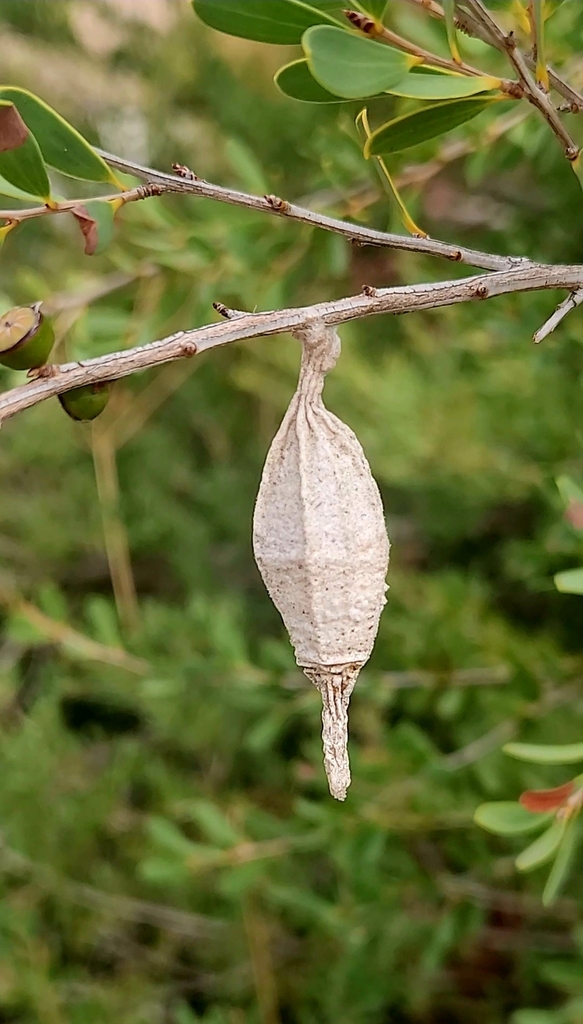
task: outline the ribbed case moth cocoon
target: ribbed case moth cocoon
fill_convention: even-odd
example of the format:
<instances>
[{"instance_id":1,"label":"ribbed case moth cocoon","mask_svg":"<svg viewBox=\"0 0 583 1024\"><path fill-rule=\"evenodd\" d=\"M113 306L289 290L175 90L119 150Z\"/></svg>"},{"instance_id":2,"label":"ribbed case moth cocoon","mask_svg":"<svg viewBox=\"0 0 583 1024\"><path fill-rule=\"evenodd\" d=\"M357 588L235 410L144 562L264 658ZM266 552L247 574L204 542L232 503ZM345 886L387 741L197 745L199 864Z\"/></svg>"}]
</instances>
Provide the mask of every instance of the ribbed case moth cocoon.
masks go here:
<instances>
[{"instance_id":1,"label":"ribbed case moth cocoon","mask_svg":"<svg viewBox=\"0 0 583 1024\"><path fill-rule=\"evenodd\" d=\"M322 694L322 730L325 767L332 795L343 801L351 780L347 749L349 700L359 672L372 652L385 599L389 549L380 494L359 441L350 428L326 409L321 398L325 375L334 367L340 352L340 340L335 329L318 322L296 334L304 345L298 386L267 456L254 512L253 535L254 554L265 585L288 630L298 664Z\"/></svg>"}]
</instances>

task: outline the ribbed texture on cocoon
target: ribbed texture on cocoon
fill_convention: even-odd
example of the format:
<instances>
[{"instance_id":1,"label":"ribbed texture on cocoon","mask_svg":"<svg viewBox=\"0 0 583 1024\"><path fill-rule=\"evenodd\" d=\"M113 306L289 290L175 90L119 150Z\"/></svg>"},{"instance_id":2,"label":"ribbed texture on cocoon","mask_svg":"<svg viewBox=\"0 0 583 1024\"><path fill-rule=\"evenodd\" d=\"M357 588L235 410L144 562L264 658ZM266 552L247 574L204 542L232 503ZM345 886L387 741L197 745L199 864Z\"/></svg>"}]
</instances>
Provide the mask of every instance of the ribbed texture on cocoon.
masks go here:
<instances>
[{"instance_id":1,"label":"ribbed texture on cocoon","mask_svg":"<svg viewBox=\"0 0 583 1024\"><path fill-rule=\"evenodd\" d=\"M326 373L334 367L340 352L340 341L335 329L317 323L297 334L304 346L298 387L268 453L256 502L253 527L254 554L265 585L284 622L295 651L297 663L322 694L324 762L332 795L343 800L351 780L346 743L348 703L360 669L371 655L385 598L389 548L380 494L361 446L351 429L325 408L321 397Z\"/></svg>"}]
</instances>

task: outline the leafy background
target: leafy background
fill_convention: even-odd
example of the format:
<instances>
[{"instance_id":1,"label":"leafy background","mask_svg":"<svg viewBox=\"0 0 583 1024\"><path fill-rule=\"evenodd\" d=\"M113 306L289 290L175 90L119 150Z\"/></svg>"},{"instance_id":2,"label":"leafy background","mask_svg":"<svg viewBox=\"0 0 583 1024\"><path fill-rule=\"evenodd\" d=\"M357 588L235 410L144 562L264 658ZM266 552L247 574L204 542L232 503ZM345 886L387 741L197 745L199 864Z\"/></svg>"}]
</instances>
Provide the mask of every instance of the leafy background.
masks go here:
<instances>
[{"instance_id":1,"label":"leafy background","mask_svg":"<svg viewBox=\"0 0 583 1024\"><path fill-rule=\"evenodd\" d=\"M344 326L342 359L326 387L327 404L359 434L382 490L393 547L390 598L374 654L353 698L350 737L354 782L345 806L328 797L320 756L318 693L298 674L286 636L251 559L250 522L263 459L293 390L298 366L298 344L284 337L242 344L123 382L92 431L68 421L54 400L6 424L0 444L0 626L1 772L0 1020L22 1024L91 1024L103 1021L227 1024L460 1024L469 1017L485 1024L576 1024L583 1016L580 864L555 907L540 908L541 876L517 877L512 858L521 846L477 830L471 819L477 804L564 782L569 770L513 762L499 752L503 741L569 742L581 739L581 599L556 592L552 574L581 564L581 534L567 518L554 480L563 473L581 482L583 321L576 312L539 348L529 342L559 296L542 294ZM0 13L4 80L31 89L104 148L164 168L179 160L210 179L259 193L271 192L382 228L400 224L362 152L353 122L359 106L314 108L280 96L270 78L298 50L233 39L205 29L182 0L4 0ZM104 254L84 258L77 227L65 217L35 222L9 234L2 253L1 307L43 299L53 304L61 355L98 354L211 320L213 299L246 309L309 303L375 285L431 280L466 271L425 258L357 247L309 228L203 200L166 198L127 207ZM496 146L484 143L488 112L468 126L397 161L414 216L436 237L549 261L582 262L580 188L545 127L532 118L509 126ZM552 54L577 72L583 14L574 3ZM438 25L418 22L417 39L447 54ZM116 609L106 552L122 593ZM403 4L394 25L407 28L412 15ZM1 370L3 388L19 382L17 373Z\"/></svg>"}]
</instances>

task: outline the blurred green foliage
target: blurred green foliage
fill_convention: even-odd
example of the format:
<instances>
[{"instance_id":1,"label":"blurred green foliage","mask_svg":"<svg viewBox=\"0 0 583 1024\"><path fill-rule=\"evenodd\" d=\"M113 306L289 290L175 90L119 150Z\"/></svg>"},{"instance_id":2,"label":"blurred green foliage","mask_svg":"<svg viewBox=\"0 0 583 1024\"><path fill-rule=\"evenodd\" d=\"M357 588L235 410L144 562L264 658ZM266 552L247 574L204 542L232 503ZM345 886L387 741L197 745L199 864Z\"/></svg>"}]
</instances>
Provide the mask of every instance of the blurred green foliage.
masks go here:
<instances>
[{"instance_id":1,"label":"blurred green foliage","mask_svg":"<svg viewBox=\"0 0 583 1024\"><path fill-rule=\"evenodd\" d=\"M146 1024L462 1024L573 1024L581 1019L583 962L582 900L577 869L552 911L540 908L541 875L518 877L512 859L522 840L484 834L471 821L476 805L563 783L570 769L512 761L499 751L504 741L575 743L581 736L581 599L555 591L553 575L582 564L581 524L568 515L554 480L564 475L581 484L583 321L577 311L539 348L529 342L559 297L541 292L395 319L380 317L343 327L343 355L325 390L328 405L356 430L382 490L393 545L389 600L374 655L353 696L351 718L352 787L345 806L330 800L321 764L318 694L296 670L287 638L252 563L249 523L264 456L295 385L298 344L282 337L241 344L121 382L94 428L70 423L55 399L5 424L0 443L0 633L1 767L0 1019L15 1024ZM260 193L271 192L384 228L399 224L362 154L349 108L312 108L279 95L270 78L297 50L232 39L207 30L180 0L4 0L0 13L4 79L40 96L103 148L164 168L177 160L212 180ZM171 198L127 206L104 253L85 258L76 225L63 217L35 221L9 234L1 256L1 309L42 299L53 304L60 356L80 357L138 344L211 319L213 300L248 309L309 303L373 286L436 279L467 271L421 257L351 247L338 237L206 200ZM550 261L582 262L580 187L545 126L533 117L510 126L496 145L484 144L485 114L457 132L469 152L406 193L414 214L434 236ZM583 10L566 3L555 15L553 60L567 60L577 81ZM401 4L394 26L447 55L444 29ZM122 578L122 600L113 601L110 567ZM420 162L439 153L439 141L420 147ZM17 373L0 370L3 389L21 381ZM416 151L398 156L397 173L409 168ZM480 44L461 40L471 57Z\"/></svg>"}]
</instances>

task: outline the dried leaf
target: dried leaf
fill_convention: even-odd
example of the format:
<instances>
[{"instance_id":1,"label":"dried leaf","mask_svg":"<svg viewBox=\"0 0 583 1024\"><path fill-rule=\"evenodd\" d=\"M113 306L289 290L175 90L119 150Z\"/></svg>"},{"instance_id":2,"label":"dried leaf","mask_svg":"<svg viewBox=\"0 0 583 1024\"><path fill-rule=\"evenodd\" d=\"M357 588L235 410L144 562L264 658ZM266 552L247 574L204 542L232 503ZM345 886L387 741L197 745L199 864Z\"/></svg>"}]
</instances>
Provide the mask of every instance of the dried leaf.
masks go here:
<instances>
[{"instance_id":1,"label":"dried leaf","mask_svg":"<svg viewBox=\"0 0 583 1024\"><path fill-rule=\"evenodd\" d=\"M84 205L73 207L71 211L78 223L85 240L84 251L85 255L93 255L96 251L99 240L98 227L97 221L90 214Z\"/></svg>"},{"instance_id":2,"label":"dried leaf","mask_svg":"<svg viewBox=\"0 0 583 1024\"><path fill-rule=\"evenodd\" d=\"M0 152L4 152L15 149L22 145L28 137L29 131L25 123L14 105L11 103L0 106Z\"/></svg>"},{"instance_id":3,"label":"dried leaf","mask_svg":"<svg viewBox=\"0 0 583 1024\"><path fill-rule=\"evenodd\" d=\"M572 780L562 785L549 789L529 791L523 792L519 799L520 804L529 811L536 813L557 810L571 794L575 787L575 782Z\"/></svg>"}]
</instances>

